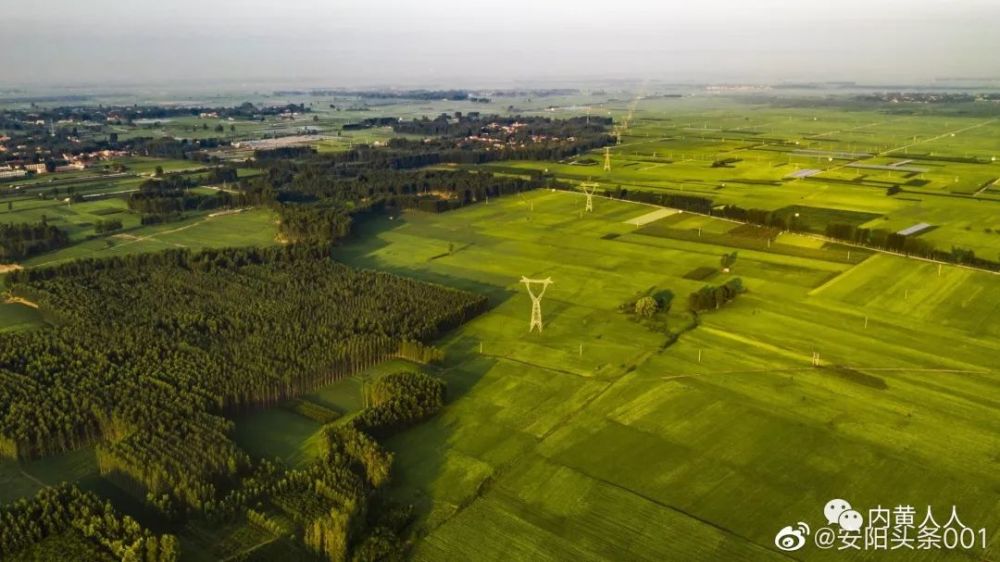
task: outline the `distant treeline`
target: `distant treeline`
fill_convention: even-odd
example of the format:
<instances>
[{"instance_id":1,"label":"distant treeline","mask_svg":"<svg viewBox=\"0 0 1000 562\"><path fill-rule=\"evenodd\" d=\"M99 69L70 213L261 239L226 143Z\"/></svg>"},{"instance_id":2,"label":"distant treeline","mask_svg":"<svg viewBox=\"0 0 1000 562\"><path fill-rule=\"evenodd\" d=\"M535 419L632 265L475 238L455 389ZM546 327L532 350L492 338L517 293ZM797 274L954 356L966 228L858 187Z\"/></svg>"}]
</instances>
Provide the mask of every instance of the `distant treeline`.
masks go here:
<instances>
[{"instance_id":1,"label":"distant treeline","mask_svg":"<svg viewBox=\"0 0 1000 562\"><path fill-rule=\"evenodd\" d=\"M288 147L255 151L256 166L265 166L263 174L239 186L249 203L272 200L281 217L281 235L289 240L334 241L347 235L355 218L372 213L395 213L408 208L439 212L487 199L552 184L541 172L526 170L518 177L464 171L414 170L441 164L477 164L508 160L559 160L611 144L615 140L605 132L611 121L605 118L556 120L533 117L482 117L477 114L457 115L453 119L446 116L433 120L391 121L397 131L432 136L426 140L391 139L385 147L360 146L341 152L319 154L311 147ZM484 143L465 139L469 132L491 141Z\"/></svg>"},{"instance_id":2,"label":"distant treeline","mask_svg":"<svg viewBox=\"0 0 1000 562\"><path fill-rule=\"evenodd\" d=\"M578 89L515 89L493 90L486 92L476 92L462 89L436 90L417 89L409 90L357 90L335 89L291 90L280 90L273 92L277 96L299 96L308 95L318 97L354 97L376 99L408 99L430 101L448 100L453 101L489 101L489 97L520 97L531 96L540 97L572 95L580 92Z\"/></svg>"},{"instance_id":3,"label":"distant treeline","mask_svg":"<svg viewBox=\"0 0 1000 562\"><path fill-rule=\"evenodd\" d=\"M205 174L193 175L181 173L169 174L162 177L149 179L140 184L139 190L130 194L128 201L129 208L144 215L143 224L153 224L164 221L165 217L180 217L185 211L207 210L221 208L243 207L271 202L271 198L259 192L224 191L220 190L210 194L194 193L190 189L204 185L233 184L234 189L238 187L238 170L231 166L220 166L209 169ZM151 218L160 216L161 220Z\"/></svg>"},{"instance_id":4,"label":"distant treeline","mask_svg":"<svg viewBox=\"0 0 1000 562\"><path fill-rule=\"evenodd\" d=\"M191 157L192 153L225 145L228 141L221 138L194 140L165 137L136 137L121 141L117 132L109 132L106 139L90 134L81 134L81 125L84 132L94 127L91 123L132 124L135 119L167 119L196 116L206 113L216 116L220 119L257 120L287 112L307 113L311 111L306 105L256 106L248 102L238 106L227 107L102 106L39 108L28 110L0 110L0 129L12 139L7 143L17 149L0 151L0 163L9 162L48 163L52 169L61 159L53 155L90 153L105 150L125 150L152 157L182 159ZM218 123L215 130L220 133L225 129Z\"/></svg>"},{"instance_id":5,"label":"distant treeline","mask_svg":"<svg viewBox=\"0 0 1000 562\"><path fill-rule=\"evenodd\" d=\"M371 170L357 176L342 177L326 172L323 163L317 162L298 170L290 181L272 189L281 218L279 228L283 237L291 241L336 241L348 235L353 218L375 212L382 214L397 214L404 209L413 208L431 212L442 212L494 197L522 192L542 186L543 179L526 179L465 171L445 171L425 170L411 171Z\"/></svg>"},{"instance_id":6,"label":"distant treeline","mask_svg":"<svg viewBox=\"0 0 1000 562\"><path fill-rule=\"evenodd\" d=\"M246 119L277 115L290 112L307 113L312 110L304 104L287 104L271 106L255 105L249 102L236 106L221 106L217 107L205 106L117 106L113 105L85 106L36 107L29 110L9 109L0 111L0 121L6 125L38 121L53 122L65 121L80 122L110 122L118 124L128 124L135 120L144 119L162 119L197 116L204 114L211 114L223 118Z\"/></svg>"},{"instance_id":7,"label":"distant treeline","mask_svg":"<svg viewBox=\"0 0 1000 562\"><path fill-rule=\"evenodd\" d=\"M483 115L477 112L463 114L459 112L451 116L443 114L433 119L425 117L408 121L397 121L391 125L396 132L419 135L453 137L466 137L474 135L482 135L499 139L520 141L529 139L534 136L545 136L566 138L605 134L614 121L609 117L574 117L566 119L555 119L533 116L509 116ZM504 126L512 130L503 130Z\"/></svg>"},{"instance_id":8,"label":"distant treeline","mask_svg":"<svg viewBox=\"0 0 1000 562\"><path fill-rule=\"evenodd\" d=\"M346 131L357 130L361 130L373 128L391 126L397 122L398 122L398 118L390 117L377 117L375 118L367 118L357 123L349 123L342 126L342 129Z\"/></svg>"}]
</instances>

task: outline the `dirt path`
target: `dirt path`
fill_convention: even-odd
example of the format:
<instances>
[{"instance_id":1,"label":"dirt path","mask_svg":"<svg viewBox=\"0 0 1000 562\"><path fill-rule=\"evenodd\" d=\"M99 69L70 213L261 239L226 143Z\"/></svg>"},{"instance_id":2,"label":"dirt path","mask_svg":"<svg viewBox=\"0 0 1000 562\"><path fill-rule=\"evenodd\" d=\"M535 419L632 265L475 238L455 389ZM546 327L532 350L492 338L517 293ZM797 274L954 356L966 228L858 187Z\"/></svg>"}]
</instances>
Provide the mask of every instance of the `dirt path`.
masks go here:
<instances>
[{"instance_id":1,"label":"dirt path","mask_svg":"<svg viewBox=\"0 0 1000 562\"><path fill-rule=\"evenodd\" d=\"M43 488L46 488L50 485L46 483L25 471L24 469L19 467L20 474L33 483Z\"/></svg>"},{"instance_id":2,"label":"dirt path","mask_svg":"<svg viewBox=\"0 0 1000 562\"><path fill-rule=\"evenodd\" d=\"M221 562L227 562L231 560L237 559L245 555L279 540L279 537L275 537L261 543L254 545L243 550L233 554L221 560Z\"/></svg>"},{"instance_id":3,"label":"dirt path","mask_svg":"<svg viewBox=\"0 0 1000 562\"><path fill-rule=\"evenodd\" d=\"M13 296L9 296L5 299L7 304L21 304L27 306L31 308L38 309L39 305L33 302L28 300L21 297Z\"/></svg>"}]
</instances>

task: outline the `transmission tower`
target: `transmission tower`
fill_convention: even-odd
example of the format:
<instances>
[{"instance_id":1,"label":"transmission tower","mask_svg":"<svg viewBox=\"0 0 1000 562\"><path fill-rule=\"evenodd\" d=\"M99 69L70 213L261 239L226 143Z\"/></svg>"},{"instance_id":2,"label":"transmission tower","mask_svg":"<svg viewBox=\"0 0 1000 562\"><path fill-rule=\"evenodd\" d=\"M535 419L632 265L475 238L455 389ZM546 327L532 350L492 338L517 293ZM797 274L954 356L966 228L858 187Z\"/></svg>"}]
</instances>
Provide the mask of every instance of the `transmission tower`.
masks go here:
<instances>
[{"instance_id":1,"label":"transmission tower","mask_svg":"<svg viewBox=\"0 0 1000 562\"><path fill-rule=\"evenodd\" d=\"M609 147L605 147L604 160L604 168L603 168L605 172L611 172L611 164L610 151Z\"/></svg>"},{"instance_id":2,"label":"transmission tower","mask_svg":"<svg viewBox=\"0 0 1000 562\"><path fill-rule=\"evenodd\" d=\"M530 279L522 276L521 283L525 284L530 297L532 300L532 310L531 319L529 327L529 334L537 327L539 332L542 333L543 325L541 310L541 300L548 286L554 282L550 278L542 279ZM532 289L533 284L542 286L540 292L536 295Z\"/></svg>"},{"instance_id":3,"label":"transmission tower","mask_svg":"<svg viewBox=\"0 0 1000 562\"><path fill-rule=\"evenodd\" d=\"M591 182L585 182L580 184L580 186L583 190L586 195L586 203L585 212L593 212L593 196L599 186L599 184Z\"/></svg>"}]
</instances>

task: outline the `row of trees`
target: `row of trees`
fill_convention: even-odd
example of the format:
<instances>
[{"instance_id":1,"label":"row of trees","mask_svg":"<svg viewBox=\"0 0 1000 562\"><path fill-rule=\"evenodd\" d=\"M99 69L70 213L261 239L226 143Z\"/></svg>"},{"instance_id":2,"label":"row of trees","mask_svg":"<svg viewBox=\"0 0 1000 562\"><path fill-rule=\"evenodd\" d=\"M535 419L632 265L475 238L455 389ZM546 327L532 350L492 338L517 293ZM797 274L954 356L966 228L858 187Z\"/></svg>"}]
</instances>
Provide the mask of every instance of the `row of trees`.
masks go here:
<instances>
[{"instance_id":1,"label":"row of trees","mask_svg":"<svg viewBox=\"0 0 1000 562\"><path fill-rule=\"evenodd\" d=\"M105 234L115 232L122 229L123 225L122 221L119 219L101 219L94 223L95 232L98 234Z\"/></svg>"},{"instance_id":2,"label":"row of trees","mask_svg":"<svg viewBox=\"0 0 1000 562\"><path fill-rule=\"evenodd\" d=\"M689 307L694 312L712 309L717 309L729 302L744 291L741 278L735 277L720 285L715 286L711 285L706 285L689 295Z\"/></svg>"},{"instance_id":3,"label":"row of trees","mask_svg":"<svg viewBox=\"0 0 1000 562\"><path fill-rule=\"evenodd\" d=\"M828 237L866 246L883 249L926 258L954 263L974 266L995 271L1000 271L1000 262L976 256L973 250L953 246L950 250L938 249L929 241L912 235L908 236L882 229L868 229L849 224L832 223L827 225L825 233Z\"/></svg>"}]
</instances>

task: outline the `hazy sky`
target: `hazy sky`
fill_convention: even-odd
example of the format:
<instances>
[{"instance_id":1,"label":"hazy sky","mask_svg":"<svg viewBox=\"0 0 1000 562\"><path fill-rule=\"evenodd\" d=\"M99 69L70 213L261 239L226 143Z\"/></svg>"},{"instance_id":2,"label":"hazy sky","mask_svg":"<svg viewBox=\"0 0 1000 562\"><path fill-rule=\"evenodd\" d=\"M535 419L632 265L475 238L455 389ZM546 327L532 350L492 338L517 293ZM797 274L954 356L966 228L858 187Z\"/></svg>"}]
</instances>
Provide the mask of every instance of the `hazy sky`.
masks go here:
<instances>
[{"instance_id":1,"label":"hazy sky","mask_svg":"<svg viewBox=\"0 0 1000 562\"><path fill-rule=\"evenodd\" d=\"M613 78L703 81L850 80L885 83L928 81L942 77L1000 77L1000 0L615 0L604 2L577 0L0 0L0 88L19 84L202 83L209 81L272 81L327 86L443 84L491 86L518 80L562 80Z\"/></svg>"}]
</instances>

